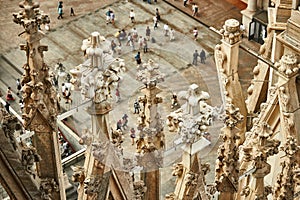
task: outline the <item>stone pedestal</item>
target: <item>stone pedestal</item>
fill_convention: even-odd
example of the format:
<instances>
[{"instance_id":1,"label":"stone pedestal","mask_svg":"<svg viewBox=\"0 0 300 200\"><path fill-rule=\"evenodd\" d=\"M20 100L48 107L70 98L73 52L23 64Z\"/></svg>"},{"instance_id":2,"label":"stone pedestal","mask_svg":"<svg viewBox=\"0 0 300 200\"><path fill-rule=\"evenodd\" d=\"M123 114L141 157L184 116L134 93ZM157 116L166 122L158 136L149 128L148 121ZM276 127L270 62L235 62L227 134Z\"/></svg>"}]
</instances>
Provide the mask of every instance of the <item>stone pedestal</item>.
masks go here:
<instances>
[{"instance_id":1,"label":"stone pedestal","mask_svg":"<svg viewBox=\"0 0 300 200\"><path fill-rule=\"evenodd\" d=\"M245 33L247 36L247 38L249 34L250 22L252 22L253 16L255 15L257 8L257 0L248 0L248 5L246 9L242 11L241 10L242 18L242 23L244 24L245 28Z\"/></svg>"}]
</instances>

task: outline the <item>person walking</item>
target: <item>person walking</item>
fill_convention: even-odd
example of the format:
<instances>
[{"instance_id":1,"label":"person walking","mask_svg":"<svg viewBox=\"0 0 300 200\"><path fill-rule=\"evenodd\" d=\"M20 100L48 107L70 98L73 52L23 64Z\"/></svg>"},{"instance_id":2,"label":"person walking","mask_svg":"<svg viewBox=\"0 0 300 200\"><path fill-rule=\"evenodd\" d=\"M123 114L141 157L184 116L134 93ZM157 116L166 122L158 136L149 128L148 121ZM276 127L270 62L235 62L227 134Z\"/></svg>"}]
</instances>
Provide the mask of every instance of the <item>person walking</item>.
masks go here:
<instances>
[{"instance_id":1,"label":"person walking","mask_svg":"<svg viewBox=\"0 0 300 200\"><path fill-rule=\"evenodd\" d=\"M132 41L132 37L131 33L128 33L126 46L129 46L131 39Z\"/></svg>"},{"instance_id":2,"label":"person walking","mask_svg":"<svg viewBox=\"0 0 300 200\"><path fill-rule=\"evenodd\" d=\"M171 107L172 109L178 106L178 100L177 95L178 94L174 93L172 95L171 103Z\"/></svg>"},{"instance_id":3,"label":"person walking","mask_svg":"<svg viewBox=\"0 0 300 200\"><path fill-rule=\"evenodd\" d=\"M73 8L71 6L70 11L70 16L75 16L75 13Z\"/></svg>"},{"instance_id":4,"label":"person walking","mask_svg":"<svg viewBox=\"0 0 300 200\"><path fill-rule=\"evenodd\" d=\"M149 27L150 26L147 26L146 31L146 38L149 42L150 38L151 31Z\"/></svg>"},{"instance_id":5,"label":"person walking","mask_svg":"<svg viewBox=\"0 0 300 200\"><path fill-rule=\"evenodd\" d=\"M138 33L135 27L132 29L132 37L135 42L138 42Z\"/></svg>"},{"instance_id":6,"label":"person walking","mask_svg":"<svg viewBox=\"0 0 300 200\"><path fill-rule=\"evenodd\" d=\"M10 113L10 108L9 110L10 106L10 105L8 101L6 101L5 106L4 106L7 112Z\"/></svg>"},{"instance_id":7,"label":"person walking","mask_svg":"<svg viewBox=\"0 0 300 200\"><path fill-rule=\"evenodd\" d=\"M135 49L135 46L133 38L131 37L130 41L129 42L129 46L130 46L132 51L136 50Z\"/></svg>"},{"instance_id":8,"label":"person walking","mask_svg":"<svg viewBox=\"0 0 300 200\"><path fill-rule=\"evenodd\" d=\"M132 8L129 14L129 17L132 23L135 23L135 14L133 10Z\"/></svg>"},{"instance_id":9,"label":"person walking","mask_svg":"<svg viewBox=\"0 0 300 200\"><path fill-rule=\"evenodd\" d=\"M140 108L139 102L136 100L135 99L134 106L134 114L139 114Z\"/></svg>"},{"instance_id":10,"label":"person walking","mask_svg":"<svg viewBox=\"0 0 300 200\"><path fill-rule=\"evenodd\" d=\"M185 8L186 7L188 0L183 0L183 4Z\"/></svg>"},{"instance_id":11,"label":"person walking","mask_svg":"<svg viewBox=\"0 0 300 200\"><path fill-rule=\"evenodd\" d=\"M134 145L136 135L135 134L135 129L133 128L130 129L130 134L132 145Z\"/></svg>"},{"instance_id":12,"label":"person walking","mask_svg":"<svg viewBox=\"0 0 300 200\"><path fill-rule=\"evenodd\" d=\"M142 63L141 62L140 52L136 52L138 53L136 54L135 59L138 65Z\"/></svg>"},{"instance_id":13,"label":"person walking","mask_svg":"<svg viewBox=\"0 0 300 200\"><path fill-rule=\"evenodd\" d=\"M116 32L115 35L114 35L117 40L118 40L119 46L121 46L121 31L120 30Z\"/></svg>"},{"instance_id":14,"label":"person walking","mask_svg":"<svg viewBox=\"0 0 300 200\"><path fill-rule=\"evenodd\" d=\"M156 12L155 15L157 19L158 23L161 19L161 18L158 8L156 8Z\"/></svg>"},{"instance_id":15,"label":"person walking","mask_svg":"<svg viewBox=\"0 0 300 200\"><path fill-rule=\"evenodd\" d=\"M200 55L201 63L205 64L206 56L206 54L204 50L202 48L202 52L201 50Z\"/></svg>"},{"instance_id":16,"label":"person walking","mask_svg":"<svg viewBox=\"0 0 300 200\"><path fill-rule=\"evenodd\" d=\"M154 26L154 30L158 28L158 21L156 16L153 17Z\"/></svg>"},{"instance_id":17,"label":"person walking","mask_svg":"<svg viewBox=\"0 0 300 200\"><path fill-rule=\"evenodd\" d=\"M196 27L195 27L193 31L194 40L196 41L198 36L198 31Z\"/></svg>"},{"instance_id":18,"label":"person walking","mask_svg":"<svg viewBox=\"0 0 300 200\"><path fill-rule=\"evenodd\" d=\"M174 30L171 28L169 32L170 41L174 41L175 39Z\"/></svg>"},{"instance_id":19,"label":"person walking","mask_svg":"<svg viewBox=\"0 0 300 200\"><path fill-rule=\"evenodd\" d=\"M110 14L110 21L114 26L115 20L115 15L113 11L111 11Z\"/></svg>"},{"instance_id":20,"label":"person walking","mask_svg":"<svg viewBox=\"0 0 300 200\"><path fill-rule=\"evenodd\" d=\"M116 90L116 94L115 92L116 97L116 101L117 103L120 102L121 99L120 94L119 88L117 86Z\"/></svg>"},{"instance_id":21,"label":"person walking","mask_svg":"<svg viewBox=\"0 0 300 200\"><path fill-rule=\"evenodd\" d=\"M146 38L144 38L143 41L143 49L144 53L147 53L148 51L148 47Z\"/></svg>"},{"instance_id":22,"label":"person walking","mask_svg":"<svg viewBox=\"0 0 300 200\"><path fill-rule=\"evenodd\" d=\"M116 130L118 130L122 131L121 127L122 129L122 123L121 118L119 121L118 119L117 126Z\"/></svg>"},{"instance_id":23,"label":"person walking","mask_svg":"<svg viewBox=\"0 0 300 200\"><path fill-rule=\"evenodd\" d=\"M123 130L126 130L128 127L128 115L125 113L122 117L122 126Z\"/></svg>"},{"instance_id":24,"label":"person walking","mask_svg":"<svg viewBox=\"0 0 300 200\"><path fill-rule=\"evenodd\" d=\"M141 36L139 36L138 42L140 51L142 48L143 50L143 44L144 38Z\"/></svg>"},{"instance_id":25,"label":"person walking","mask_svg":"<svg viewBox=\"0 0 300 200\"><path fill-rule=\"evenodd\" d=\"M63 13L63 2L61 1L59 1L58 9L58 13L59 17L58 15L57 19L63 19L63 15L62 17Z\"/></svg>"},{"instance_id":26,"label":"person walking","mask_svg":"<svg viewBox=\"0 0 300 200\"><path fill-rule=\"evenodd\" d=\"M198 6L194 3L192 7L193 15L194 16L196 16L197 18L198 10Z\"/></svg>"},{"instance_id":27,"label":"person walking","mask_svg":"<svg viewBox=\"0 0 300 200\"><path fill-rule=\"evenodd\" d=\"M9 101L14 101L15 99L12 94L11 87L8 87L6 96L6 100Z\"/></svg>"},{"instance_id":28,"label":"person walking","mask_svg":"<svg viewBox=\"0 0 300 200\"><path fill-rule=\"evenodd\" d=\"M169 28L169 27L167 22L164 26L164 36L168 36Z\"/></svg>"},{"instance_id":29,"label":"person walking","mask_svg":"<svg viewBox=\"0 0 300 200\"><path fill-rule=\"evenodd\" d=\"M110 9L106 12L105 16L106 14L106 23L107 25L111 22L110 19L111 21L110 15L111 17L110 13L111 15L111 10Z\"/></svg>"},{"instance_id":30,"label":"person walking","mask_svg":"<svg viewBox=\"0 0 300 200\"><path fill-rule=\"evenodd\" d=\"M20 81L19 77L16 81L17 89L17 95L19 95L22 87Z\"/></svg>"},{"instance_id":31,"label":"person walking","mask_svg":"<svg viewBox=\"0 0 300 200\"><path fill-rule=\"evenodd\" d=\"M22 113L24 107L24 103L22 99L19 100L20 112Z\"/></svg>"},{"instance_id":32,"label":"person walking","mask_svg":"<svg viewBox=\"0 0 300 200\"><path fill-rule=\"evenodd\" d=\"M117 47L116 42L115 44L114 40L112 40L111 43L110 47L111 45L111 49L113 52L114 54L116 52L115 48Z\"/></svg>"},{"instance_id":33,"label":"person walking","mask_svg":"<svg viewBox=\"0 0 300 200\"><path fill-rule=\"evenodd\" d=\"M69 88L66 87L65 91L65 95L66 103L65 101L66 104L71 103L72 103L71 94L71 93L69 89Z\"/></svg>"},{"instance_id":34,"label":"person walking","mask_svg":"<svg viewBox=\"0 0 300 200\"><path fill-rule=\"evenodd\" d=\"M196 66L197 66L197 60L199 56L199 54L197 50L195 50L195 52L193 54L193 59L192 64Z\"/></svg>"}]
</instances>

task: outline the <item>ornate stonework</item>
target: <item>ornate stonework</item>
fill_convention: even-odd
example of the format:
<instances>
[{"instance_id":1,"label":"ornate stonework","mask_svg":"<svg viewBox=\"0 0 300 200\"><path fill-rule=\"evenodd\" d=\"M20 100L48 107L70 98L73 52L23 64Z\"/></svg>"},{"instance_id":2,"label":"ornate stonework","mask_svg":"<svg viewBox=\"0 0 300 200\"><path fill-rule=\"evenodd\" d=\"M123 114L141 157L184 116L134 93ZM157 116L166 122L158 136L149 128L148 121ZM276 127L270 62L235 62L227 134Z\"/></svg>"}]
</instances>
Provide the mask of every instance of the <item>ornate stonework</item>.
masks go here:
<instances>
[{"instance_id":1,"label":"ornate stonework","mask_svg":"<svg viewBox=\"0 0 300 200\"><path fill-rule=\"evenodd\" d=\"M2 108L1 107L2 120L2 130L4 131L5 135L9 140L9 141L12 145L15 150L17 150L17 142L14 134L17 128L21 128L19 123L18 122L18 118L8 113Z\"/></svg>"},{"instance_id":2,"label":"ornate stonework","mask_svg":"<svg viewBox=\"0 0 300 200\"><path fill-rule=\"evenodd\" d=\"M117 58L113 58L112 55L101 48L101 40L106 40L97 32L93 32L90 38L83 41L82 49L86 55L86 61L82 64L76 67L76 78L80 79L80 81L74 80L74 82L80 82L80 87L83 100L84 99L92 99L96 103L109 104L112 97L111 92L112 90L117 84L120 79L121 72L125 71L125 64L123 59Z\"/></svg>"},{"instance_id":3,"label":"ornate stonework","mask_svg":"<svg viewBox=\"0 0 300 200\"><path fill-rule=\"evenodd\" d=\"M276 62L274 66L278 69L278 71L284 74L285 76L290 77L298 73L300 66L300 64L297 64L297 56L292 54L287 54L283 56L279 62Z\"/></svg>"},{"instance_id":4,"label":"ornate stonework","mask_svg":"<svg viewBox=\"0 0 300 200\"><path fill-rule=\"evenodd\" d=\"M13 15L14 17L14 22L24 27L25 31L19 35L23 35L26 40L26 45L21 45L20 48L26 52L27 62L23 65L24 73L21 81L23 96L24 106L23 118L25 127L41 132L48 129L47 126L50 126L54 131L56 126L57 104L57 97L55 89L51 84L51 81L49 75L49 67L43 62L43 52L48 50L48 46L40 45L40 41L44 34L38 30L38 26L49 23L50 21L48 16L39 12L39 4L26 0L20 3L22 10L18 13ZM40 119L40 121L34 121Z\"/></svg>"},{"instance_id":5,"label":"ornate stonework","mask_svg":"<svg viewBox=\"0 0 300 200\"><path fill-rule=\"evenodd\" d=\"M300 183L300 167L298 163L297 162L297 156L299 152L300 148L297 144L297 143L296 139L291 136L288 136L287 139L286 143L281 147L281 149L285 154L286 159L282 162L281 163L281 170L280 174L278 174L276 183L273 189L273 197L275 200L288 199L294 199L300 192L299 181Z\"/></svg>"},{"instance_id":6,"label":"ornate stonework","mask_svg":"<svg viewBox=\"0 0 300 200\"><path fill-rule=\"evenodd\" d=\"M58 192L59 190L59 188L57 184L54 180L54 179L47 178L42 180L41 181L40 186L40 190L42 194L41 199L46 200L52 200L54 197L50 194L54 191Z\"/></svg>"},{"instance_id":7,"label":"ornate stonework","mask_svg":"<svg viewBox=\"0 0 300 200\"><path fill-rule=\"evenodd\" d=\"M134 200L143 200L144 198L145 192L147 191L147 187L145 185L143 181L137 181L133 183L134 189Z\"/></svg>"},{"instance_id":8,"label":"ornate stonework","mask_svg":"<svg viewBox=\"0 0 300 200\"><path fill-rule=\"evenodd\" d=\"M223 29L220 30L220 32L222 35L223 41L224 39L227 43L232 44L236 43L240 41L240 36L242 32L240 29L240 24L237 20L233 19L230 19L225 21L225 25L223 25Z\"/></svg>"},{"instance_id":9,"label":"ornate stonework","mask_svg":"<svg viewBox=\"0 0 300 200\"><path fill-rule=\"evenodd\" d=\"M37 152L42 158L40 159L34 158L35 161L40 160L37 164L37 174L41 180L40 187L43 194L43 199L47 199L51 198L59 200L65 198L65 194L64 190L60 156L58 146L58 142L55 131L57 130L56 120L58 112L58 100L56 90L52 83L49 73L49 67L44 61L44 57L43 53L48 50L48 46L40 44L40 40L44 37L44 33L38 28L42 25L48 24L50 20L48 16L39 11L39 3L35 3L31 0L24 0L19 5L22 10L18 13L13 14L14 22L22 26L25 30L18 35L21 36L26 40L26 44L20 45L20 49L25 51L26 55L26 62L23 66L24 71L22 76L21 85L22 96L24 104L22 111L23 124L26 129L35 132L32 139L32 143ZM22 154L24 165L25 163L26 168L31 168L33 157L37 156L36 151L25 149Z\"/></svg>"}]
</instances>

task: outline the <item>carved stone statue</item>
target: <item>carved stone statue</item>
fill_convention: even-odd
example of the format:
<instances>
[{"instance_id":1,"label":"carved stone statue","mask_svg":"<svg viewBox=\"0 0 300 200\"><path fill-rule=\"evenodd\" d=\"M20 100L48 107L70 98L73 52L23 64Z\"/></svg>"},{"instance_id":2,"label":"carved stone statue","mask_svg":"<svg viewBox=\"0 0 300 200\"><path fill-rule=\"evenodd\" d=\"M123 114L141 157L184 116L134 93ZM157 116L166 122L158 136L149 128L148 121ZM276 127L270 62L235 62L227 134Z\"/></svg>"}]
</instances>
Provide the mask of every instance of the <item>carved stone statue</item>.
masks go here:
<instances>
[{"instance_id":1,"label":"carved stone statue","mask_svg":"<svg viewBox=\"0 0 300 200\"><path fill-rule=\"evenodd\" d=\"M34 179L36 175L36 171L32 168L34 166L35 162L39 162L41 159L41 158L37 153L36 149L33 147L23 147L22 149L21 162L24 167L25 167L25 171L32 175L33 175Z\"/></svg>"},{"instance_id":2,"label":"carved stone statue","mask_svg":"<svg viewBox=\"0 0 300 200\"><path fill-rule=\"evenodd\" d=\"M134 197L135 199L133 200L143 200L145 192L147 191L147 187L145 185L143 181L138 181L133 183L134 189Z\"/></svg>"},{"instance_id":3,"label":"carved stone statue","mask_svg":"<svg viewBox=\"0 0 300 200\"><path fill-rule=\"evenodd\" d=\"M50 179L49 178L41 180L40 189L40 190L42 194L41 198L44 200L54 200L51 194L53 192L51 191L56 191L56 193L59 189L58 185L57 184L54 180L55 179Z\"/></svg>"},{"instance_id":4,"label":"carved stone statue","mask_svg":"<svg viewBox=\"0 0 300 200\"><path fill-rule=\"evenodd\" d=\"M84 182L86 177L85 176L84 167L78 166L71 166L71 168L73 171L72 180L74 183L78 182L79 184L78 188L77 189L78 195L82 195L84 188Z\"/></svg>"}]
</instances>

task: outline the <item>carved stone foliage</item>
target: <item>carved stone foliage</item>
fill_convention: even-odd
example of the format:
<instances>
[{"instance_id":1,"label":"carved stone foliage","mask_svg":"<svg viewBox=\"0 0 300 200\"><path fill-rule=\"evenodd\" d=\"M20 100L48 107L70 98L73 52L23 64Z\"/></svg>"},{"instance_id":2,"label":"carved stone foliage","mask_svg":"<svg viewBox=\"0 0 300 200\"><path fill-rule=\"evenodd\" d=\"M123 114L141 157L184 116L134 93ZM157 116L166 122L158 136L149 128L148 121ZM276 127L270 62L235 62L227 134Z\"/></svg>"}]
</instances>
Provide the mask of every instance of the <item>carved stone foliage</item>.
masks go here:
<instances>
[{"instance_id":1,"label":"carved stone foliage","mask_svg":"<svg viewBox=\"0 0 300 200\"><path fill-rule=\"evenodd\" d=\"M112 144L113 144L117 147L121 147L121 145L123 142L124 138L122 134L122 131L120 130L112 130L111 133L111 140Z\"/></svg>"},{"instance_id":2,"label":"carved stone foliage","mask_svg":"<svg viewBox=\"0 0 300 200\"><path fill-rule=\"evenodd\" d=\"M223 29L220 30L220 32L222 35L223 40L231 45L236 43L240 41L240 36L242 32L240 29L240 25L238 21L234 19L228 19L227 21L226 19L224 26L223 24Z\"/></svg>"},{"instance_id":3,"label":"carved stone foliage","mask_svg":"<svg viewBox=\"0 0 300 200\"><path fill-rule=\"evenodd\" d=\"M217 44L215 48L215 57L216 63L219 68L224 70L223 67L223 63L227 60L227 56L226 55L222 50L222 48L220 44ZM223 72L222 74L226 73L224 72L226 71L222 71ZM222 81L225 82L225 79Z\"/></svg>"},{"instance_id":4,"label":"carved stone foliage","mask_svg":"<svg viewBox=\"0 0 300 200\"><path fill-rule=\"evenodd\" d=\"M21 158L21 162L24 167L26 172L27 172L35 177L36 172L33 168L35 162L39 162L41 159L40 155L38 154L36 149L33 147L22 147Z\"/></svg>"},{"instance_id":5,"label":"carved stone foliage","mask_svg":"<svg viewBox=\"0 0 300 200\"><path fill-rule=\"evenodd\" d=\"M183 110L181 109L179 109L175 111L171 113L169 113L171 114L167 116L167 120L166 125L167 125L170 132L173 132L178 133L180 127L179 125L182 121L183 120L182 117L183 112L182 112Z\"/></svg>"},{"instance_id":6,"label":"carved stone foliage","mask_svg":"<svg viewBox=\"0 0 300 200\"><path fill-rule=\"evenodd\" d=\"M250 193L250 187L249 186L245 186L242 188L241 195L242 196L243 196L247 197Z\"/></svg>"},{"instance_id":7,"label":"carved stone foliage","mask_svg":"<svg viewBox=\"0 0 300 200\"><path fill-rule=\"evenodd\" d=\"M281 171L279 175L277 176L277 180L275 185L273 189L273 198L276 200L293 199L298 196L299 196L300 192L300 167L296 161L300 148L297 144L297 140L291 136L288 136L287 139L286 143L281 147L281 150L285 153L286 157L286 161L285 159L281 164Z\"/></svg>"},{"instance_id":8,"label":"carved stone foliage","mask_svg":"<svg viewBox=\"0 0 300 200\"><path fill-rule=\"evenodd\" d=\"M12 145L15 150L17 149L17 142L15 138L14 133L15 131L21 128L21 126L18 122L18 119L14 116L8 113L3 109L1 109L2 115L3 116L2 121L2 130L3 130L5 135L9 140L9 141Z\"/></svg>"},{"instance_id":9,"label":"carved stone foliage","mask_svg":"<svg viewBox=\"0 0 300 200\"><path fill-rule=\"evenodd\" d=\"M142 145L141 150L142 151L137 154L136 153L137 164L144 167L145 170L153 170L158 169L158 168L163 166L163 153L161 150L157 150L156 146L151 142L147 142Z\"/></svg>"},{"instance_id":10,"label":"carved stone foliage","mask_svg":"<svg viewBox=\"0 0 300 200\"><path fill-rule=\"evenodd\" d=\"M173 176L177 176L178 178L182 177L184 168L184 165L181 163L175 163L177 164L173 164L173 169L172 174Z\"/></svg>"},{"instance_id":11,"label":"carved stone foliage","mask_svg":"<svg viewBox=\"0 0 300 200\"><path fill-rule=\"evenodd\" d=\"M84 145L90 145L92 141L92 133L88 128L84 128L82 132L82 135L79 141L79 144Z\"/></svg>"},{"instance_id":12,"label":"carved stone foliage","mask_svg":"<svg viewBox=\"0 0 300 200\"><path fill-rule=\"evenodd\" d=\"M137 75L136 79L140 81L148 88L154 87L159 83L164 81L164 77L165 75L160 72L159 69L159 65L155 63L154 62L152 59L149 59L147 63L143 63L139 69L137 73Z\"/></svg>"},{"instance_id":13,"label":"carved stone foliage","mask_svg":"<svg viewBox=\"0 0 300 200\"><path fill-rule=\"evenodd\" d=\"M54 179L47 178L42 180L41 181L40 186L40 190L42 194L41 199L46 200L54 200L52 196L52 193L55 192L59 192L59 187L55 181Z\"/></svg>"},{"instance_id":14,"label":"carved stone foliage","mask_svg":"<svg viewBox=\"0 0 300 200\"><path fill-rule=\"evenodd\" d=\"M192 185L197 185L197 180L199 175L198 174L191 171L190 171L185 175L184 180L184 182L187 187L194 186Z\"/></svg>"},{"instance_id":15,"label":"carved stone foliage","mask_svg":"<svg viewBox=\"0 0 300 200\"><path fill-rule=\"evenodd\" d=\"M101 191L101 186L100 188L102 178L100 177L93 177L84 182L85 184L85 192L87 195L88 196L92 199L97 199L97 197L100 191Z\"/></svg>"},{"instance_id":16,"label":"carved stone foliage","mask_svg":"<svg viewBox=\"0 0 300 200\"><path fill-rule=\"evenodd\" d=\"M206 164L201 164L201 169L203 172L204 176L210 172L210 163L204 163Z\"/></svg>"},{"instance_id":17,"label":"carved stone foliage","mask_svg":"<svg viewBox=\"0 0 300 200\"><path fill-rule=\"evenodd\" d=\"M14 22L23 26L25 30L22 34L25 33L26 45L21 45L20 48L26 52L27 60L23 67L24 71L21 83L23 85L22 90L22 96L24 101L23 118L25 127L39 132L48 131L46 125L36 125L41 123L41 121L36 121L41 118L38 113L43 116L44 124L47 123L54 130L56 126L56 119L58 107L56 91L52 86L48 71L49 71L49 67L43 62L43 52L48 50L47 46L40 45L40 41L44 35L38 30L38 26L50 22L49 17L39 12L39 4L28 0L26 0L20 3L21 10L18 14L14 14Z\"/></svg>"},{"instance_id":18,"label":"carved stone foliage","mask_svg":"<svg viewBox=\"0 0 300 200\"><path fill-rule=\"evenodd\" d=\"M140 81L148 88L154 87L159 83L163 82L164 80L165 75L159 71L159 65L155 63L154 62L152 59L149 59L147 63L143 63L143 64L139 66L138 71L136 77L136 79Z\"/></svg>"},{"instance_id":19,"label":"carved stone foliage","mask_svg":"<svg viewBox=\"0 0 300 200\"><path fill-rule=\"evenodd\" d=\"M237 132L234 128L240 123L243 121L243 117L240 113L238 108L233 105L227 96L226 111L224 121L226 126L221 130L220 136L223 140L223 144L219 146L217 153L216 170L215 176L216 188L220 191L228 192L231 191L231 192L235 191L238 183L239 161L238 150L236 142L239 138Z\"/></svg>"},{"instance_id":20,"label":"carved stone foliage","mask_svg":"<svg viewBox=\"0 0 300 200\"><path fill-rule=\"evenodd\" d=\"M110 142L108 141L106 142L92 143L93 151L92 149L93 155L97 161L98 160L100 163L104 164L105 162L105 161L107 154L107 149L109 148L109 144Z\"/></svg>"},{"instance_id":21,"label":"carved stone foliage","mask_svg":"<svg viewBox=\"0 0 300 200\"><path fill-rule=\"evenodd\" d=\"M177 200L178 199L174 193L170 193L165 195L165 199L163 200Z\"/></svg>"},{"instance_id":22,"label":"carved stone foliage","mask_svg":"<svg viewBox=\"0 0 300 200\"><path fill-rule=\"evenodd\" d=\"M84 167L80 166L71 166L72 171L73 169L72 181L74 182L78 182L80 184L79 187L83 185L85 178Z\"/></svg>"},{"instance_id":23,"label":"carved stone foliage","mask_svg":"<svg viewBox=\"0 0 300 200\"><path fill-rule=\"evenodd\" d=\"M90 38L83 41L82 49L87 57L86 61L82 64L76 67L76 77L80 77L80 81L78 80L74 82L80 82L80 87L81 91L82 99L93 99L95 103L100 103L109 101L111 98L111 92L113 88L117 86L118 82L121 78L121 74L125 69L125 64L123 59L117 58L113 58L111 54L107 52L102 48L100 46L100 41L105 39L97 32L93 32Z\"/></svg>"},{"instance_id":24,"label":"carved stone foliage","mask_svg":"<svg viewBox=\"0 0 300 200\"><path fill-rule=\"evenodd\" d=\"M231 129L232 129L237 126L237 124L242 122L244 118L244 116L239 112L239 108L235 107L231 101L229 101L226 103L225 116L224 121L225 125ZM227 99L229 99L228 97Z\"/></svg>"},{"instance_id":25,"label":"carved stone foliage","mask_svg":"<svg viewBox=\"0 0 300 200\"><path fill-rule=\"evenodd\" d=\"M147 188L144 183L143 181L137 181L133 183L134 191L134 200L143 200L144 196L145 192L146 194Z\"/></svg>"},{"instance_id":26,"label":"carved stone foliage","mask_svg":"<svg viewBox=\"0 0 300 200\"><path fill-rule=\"evenodd\" d=\"M23 0L19 5L22 10L18 12L20 13L15 13L13 14L14 20L15 23L19 24L24 27L25 31L28 33L32 33L37 32L38 28L38 24L39 25L50 23L50 19L49 16L44 14L40 12L39 8L39 4L38 2L34 2L34 3L30 0Z\"/></svg>"},{"instance_id":27,"label":"carved stone foliage","mask_svg":"<svg viewBox=\"0 0 300 200\"><path fill-rule=\"evenodd\" d=\"M300 66L300 64L297 64L297 56L292 54L288 54L283 56L279 62L276 62L274 66L281 72L288 77L290 77L298 73Z\"/></svg>"}]
</instances>

